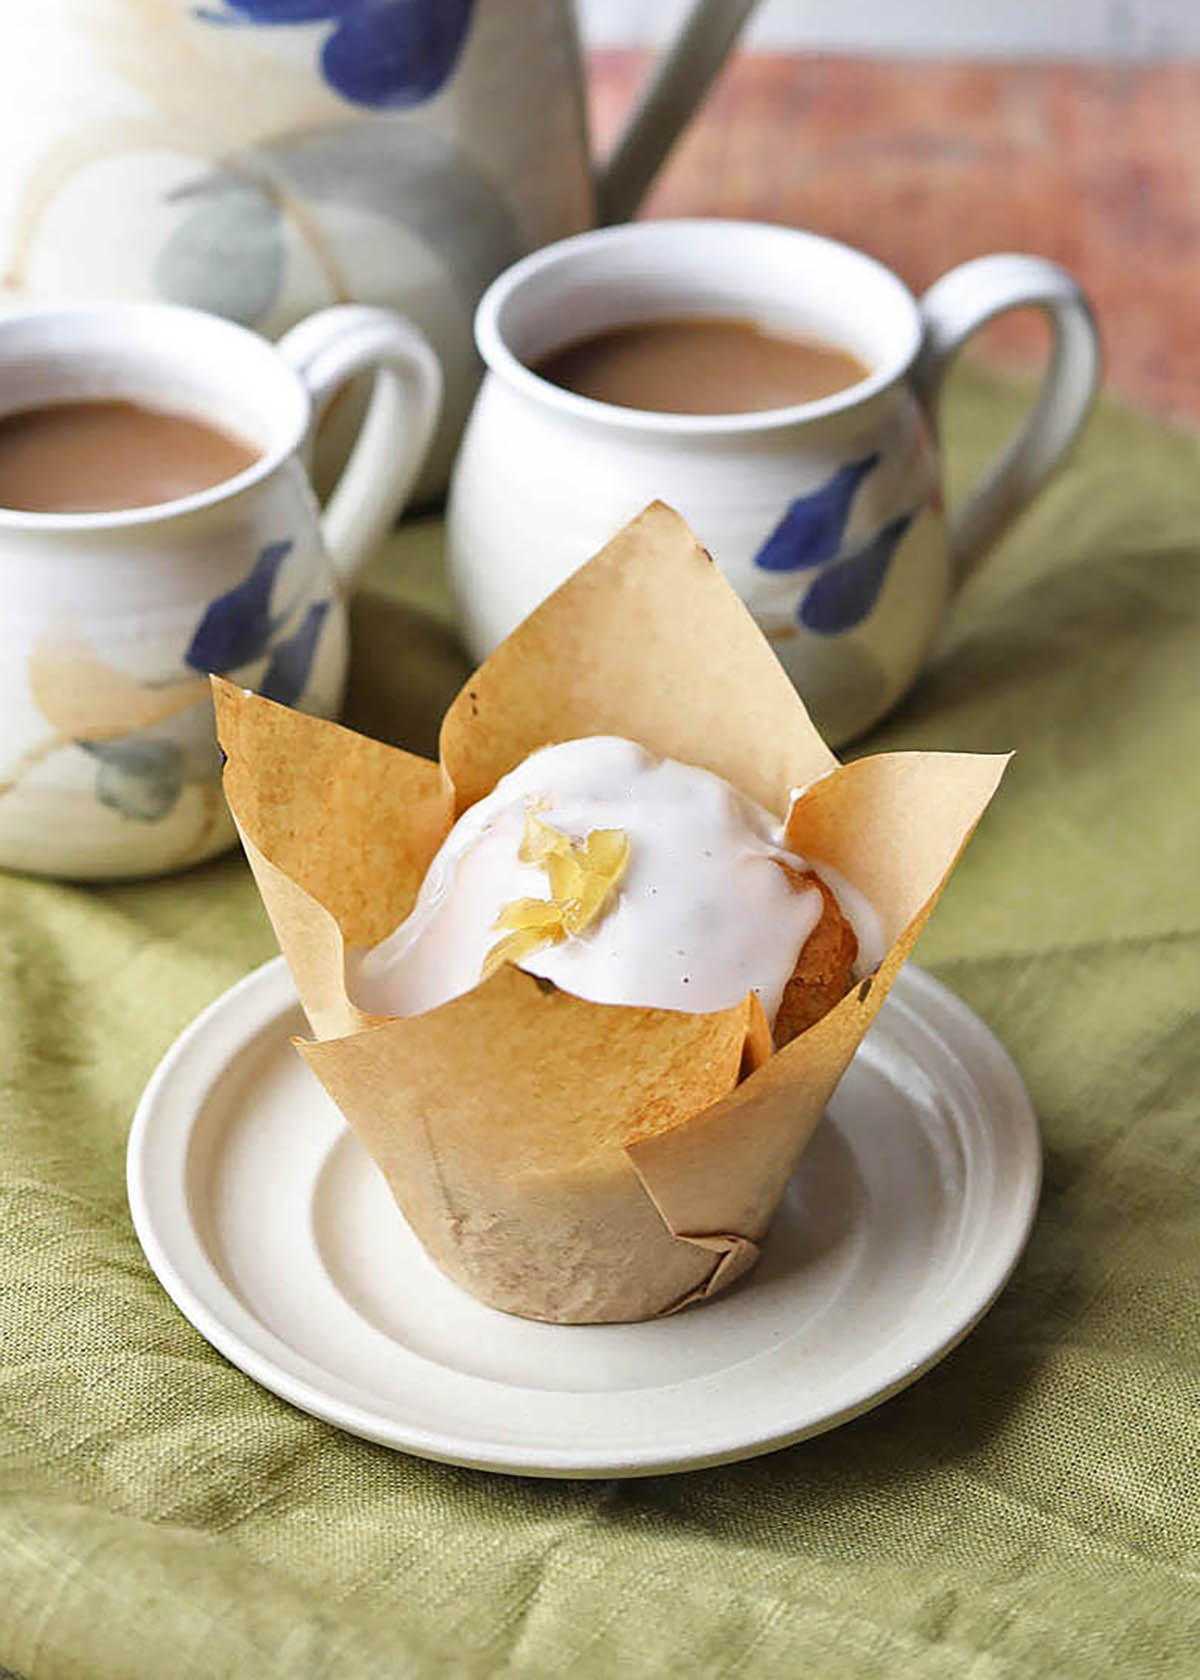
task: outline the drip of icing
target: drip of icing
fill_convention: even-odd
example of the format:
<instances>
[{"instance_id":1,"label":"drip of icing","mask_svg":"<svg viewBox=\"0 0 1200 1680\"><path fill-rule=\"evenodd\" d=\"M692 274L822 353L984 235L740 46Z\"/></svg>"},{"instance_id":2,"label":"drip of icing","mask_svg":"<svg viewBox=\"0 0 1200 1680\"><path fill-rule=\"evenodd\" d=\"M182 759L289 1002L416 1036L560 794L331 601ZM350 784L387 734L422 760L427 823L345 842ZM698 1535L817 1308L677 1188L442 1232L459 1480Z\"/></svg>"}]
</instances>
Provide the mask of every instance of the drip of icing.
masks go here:
<instances>
[{"instance_id":1,"label":"drip of icing","mask_svg":"<svg viewBox=\"0 0 1200 1680\"><path fill-rule=\"evenodd\" d=\"M854 931L859 949L853 970L855 979L861 979L875 972L886 954L887 947L879 914L865 894L838 871L824 863L810 863L809 867L818 874L837 899L841 911Z\"/></svg>"},{"instance_id":2,"label":"drip of icing","mask_svg":"<svg viewBox=\"0 0 1200 1680\"><path fill-rule=\"evenodd\" d=\"M356 1004L373 1014L396 1016L421 1014L475 987L497 937L494 925L503 908L517 900L549 898L546 871L518 855L530 812L579 842L595 830L620 828L630 841L628 868L604 912L582 933L523 956L518 966L592 1002L704 1012L731 1007L754 989L772 1022L799 953L821 916L821 898L816 888L797 891L773 860L781 859L802 870L804 862L782 848L782 829L772 815L709 772L653 755L618 737L592 737L551 746L534 753L463 814L432 861L411 915L378 945L348 962L349 987Z\"/></svg>"},{"instance_id":3,"label":"drip of icing","mask_svg":"<svg viewBox=\"0 0 1200 1680\"><path fill-rule=\"evenodd\" d=\"M888 948L879 914L867 896L840 872L827 863L810 863L808 867L821 878L837 900L840 909L855 933L858 950L853 972L856 979L861 979L875 972L882 962ZM804 793L834 773L838 767L834 767L791 791L789 812Z\"/></svg>"}]
</instances>

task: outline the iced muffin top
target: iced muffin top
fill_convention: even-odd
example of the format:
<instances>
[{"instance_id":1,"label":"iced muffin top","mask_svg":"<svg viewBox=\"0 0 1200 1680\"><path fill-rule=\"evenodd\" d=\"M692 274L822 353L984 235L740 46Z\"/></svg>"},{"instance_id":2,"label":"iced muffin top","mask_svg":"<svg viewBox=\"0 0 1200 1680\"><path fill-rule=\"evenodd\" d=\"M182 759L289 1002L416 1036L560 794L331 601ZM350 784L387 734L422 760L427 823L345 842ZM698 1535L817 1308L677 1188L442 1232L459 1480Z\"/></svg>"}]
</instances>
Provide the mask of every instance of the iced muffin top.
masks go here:
<instances>
[{"instance_id":1,"label":"iced muffin top","mask_svg":"<svg viewBox=\"0 0 1200 1680\"><path fill-rule=\"evenodd\" d=\"M704 1012L731 1007L754 990L771 1022L801 949L822 915L820 891L792 886L778 861L803 871L805 863L784 849L781 827L772 815L711 773L651 754L621 737L590 737L550 746L532 754L461 817L433 859L410 917L352 967L351 989L358 1006L380 1016L421 1014L469 990L498 963L508 961L592 1002Z\"/></svg>"}]
</instances>

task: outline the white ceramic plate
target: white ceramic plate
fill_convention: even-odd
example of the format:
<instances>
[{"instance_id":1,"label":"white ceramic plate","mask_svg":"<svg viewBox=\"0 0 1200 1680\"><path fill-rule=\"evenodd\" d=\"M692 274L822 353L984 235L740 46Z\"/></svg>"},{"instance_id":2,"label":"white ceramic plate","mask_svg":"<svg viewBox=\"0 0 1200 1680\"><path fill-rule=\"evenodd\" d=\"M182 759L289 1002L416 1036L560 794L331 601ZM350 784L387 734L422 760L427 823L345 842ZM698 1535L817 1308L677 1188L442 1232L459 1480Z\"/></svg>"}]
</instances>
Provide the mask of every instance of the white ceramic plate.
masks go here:
<instances>
[{"instance_id":1,"label":"white ceramic plate","mask_svg":"<svg viewBox=\"0 0 1200 1680\"><path fill-rule=\"evenodd\" d=\"M903 974L837 1091L791 1184L754 1272L715 1301L664 1320L632 1325L551 1327L484 1308L442 1276L419 1248L372 1163L287 1040L306 1030L283 960L274 960L233 987L188 1027L158 1067L137 1110L128 1147L128 1191L136 1231L157 1277L191 1323L234 1364L294 1405L360 1436L422 1456L492 1470L547 1476L617 1476L682 1470L758 1454L817 1433L859 1414L912 1382L969 1332L1005 1283L1030 1229L1039 1186L1040 1154L1032 1105L1011 1060L980 1020L940 984L910 965Z\"/></svg>"}]
</instances>

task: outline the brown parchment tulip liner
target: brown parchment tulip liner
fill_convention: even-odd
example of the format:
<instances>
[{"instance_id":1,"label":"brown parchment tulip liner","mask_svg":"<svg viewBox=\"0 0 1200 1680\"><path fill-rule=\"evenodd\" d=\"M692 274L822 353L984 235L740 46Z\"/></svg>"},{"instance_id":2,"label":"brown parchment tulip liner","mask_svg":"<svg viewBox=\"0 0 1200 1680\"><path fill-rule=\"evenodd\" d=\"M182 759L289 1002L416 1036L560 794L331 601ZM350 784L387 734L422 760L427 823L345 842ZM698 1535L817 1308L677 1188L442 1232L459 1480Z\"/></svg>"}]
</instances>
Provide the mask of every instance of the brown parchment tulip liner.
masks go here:
<instances>
[{"instance_id":1,"label":"brown parchment tulip liner","mask_svg":"<svg viewBox=\"0 0 1200 1680\"><path fill-rule=\"evenodd\" d=\"M379 1165L411 1227L442 1270L483 1301L516 1314L561 1322L636 1320L672 1311L727 1286L749 1268L798 1158L1004 771L1004 757L929 753L884 754L839 766L744 606L678 515L654 503L536 610L468 681L443 720L440 766L215 681L227 799L316 1040L297 1047ZM350 999L355 949L378 943L408 914L430 861L457 816L537 747L601 733L628 737L656 753L711 770L783 817L790 847L812 863L830 865L866 895L880 916L888 951L880 966L820 1022L775 1054L755 998L710 1015L592 1004L511 967L432 1012L399 1020L364 1016Z\"/></svg>"}]
</instances>

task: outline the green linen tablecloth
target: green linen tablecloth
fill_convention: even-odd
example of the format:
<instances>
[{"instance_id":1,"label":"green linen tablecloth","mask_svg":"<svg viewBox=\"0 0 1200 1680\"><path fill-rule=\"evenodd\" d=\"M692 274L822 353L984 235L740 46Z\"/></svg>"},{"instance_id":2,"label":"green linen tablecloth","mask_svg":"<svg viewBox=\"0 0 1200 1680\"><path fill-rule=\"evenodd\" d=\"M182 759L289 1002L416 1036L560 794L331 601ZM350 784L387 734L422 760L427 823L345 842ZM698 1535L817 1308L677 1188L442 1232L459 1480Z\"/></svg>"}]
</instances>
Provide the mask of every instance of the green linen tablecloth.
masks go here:
<instances>
[{"instance_id":1,"label":"green linen tablecloth","mask_svg":"<svg viewBox=\"0 0 1200 1680\"><path fill-rule=\"evenodd\" d=\"M937 658L907 704L868 746L1018 750L1012 771L921 943L918 957L988 1019L1023 1067L1044 1128L1047 1182L1030 1247L1004 1297L964 1345L903 1396L836 1432L747 1465L636 1482L540 1483L432 1465L360 1442L293 1410L224 1362L180 1316L149 1272L127 1216L122 1167L130 1114L157 1061L193 1014L275 948L240 855L164 883L91 889L0 876L0 1664L28 1680L202 1680L429 1675L841 1677L1194 1676L1200 1672L1199 1354L1200 1328L1200 444L1110 406L1099 413L1076 460L963 596ZM430 752L441 710L463 674L438 569L436 525L406 532L378 562L358 614L350 722ZM978 374L959 376L951 401L952 479L961 483L1011 426L1022 396Z\"/></svg>"}]
</instances>

